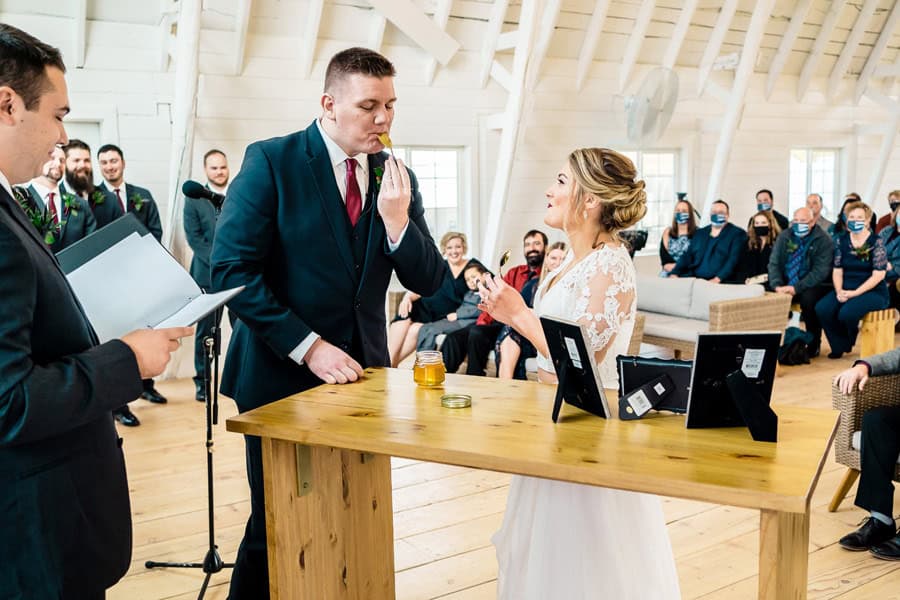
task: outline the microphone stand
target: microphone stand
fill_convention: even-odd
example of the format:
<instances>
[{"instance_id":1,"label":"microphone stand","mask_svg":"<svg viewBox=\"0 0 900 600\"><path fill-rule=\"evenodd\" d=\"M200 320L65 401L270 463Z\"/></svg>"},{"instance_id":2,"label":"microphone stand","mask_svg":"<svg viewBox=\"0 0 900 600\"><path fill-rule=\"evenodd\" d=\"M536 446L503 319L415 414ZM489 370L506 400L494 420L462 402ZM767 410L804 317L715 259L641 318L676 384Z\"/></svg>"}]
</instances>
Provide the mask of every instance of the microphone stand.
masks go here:
<instances>
[{"instance_id":1,"label":"microphone stand","mask_svg":"<svg viewBox=\"0 0 900 600\"><path fill-rule=\"evenodd\" d=\"M221 343L220 322L222 315L222 308L218 307L214 313L214 322L211 335L204 338L203 342L207 352L205 364L204 384L206 391L206 431L207 469L208 523L209 544L207 552L202 563L168 562L146 561L144 566L148 569L160 567L165 568L182 568L201 569L206 574L197 599L202 600L205 594L212 574L220 572L223 568L233 568L234 563L225 563L219 555L215 541L214 518L213 459L214 442L213 437L213 427L218 421L218 368Z\"/></svg>"}]
</instances>

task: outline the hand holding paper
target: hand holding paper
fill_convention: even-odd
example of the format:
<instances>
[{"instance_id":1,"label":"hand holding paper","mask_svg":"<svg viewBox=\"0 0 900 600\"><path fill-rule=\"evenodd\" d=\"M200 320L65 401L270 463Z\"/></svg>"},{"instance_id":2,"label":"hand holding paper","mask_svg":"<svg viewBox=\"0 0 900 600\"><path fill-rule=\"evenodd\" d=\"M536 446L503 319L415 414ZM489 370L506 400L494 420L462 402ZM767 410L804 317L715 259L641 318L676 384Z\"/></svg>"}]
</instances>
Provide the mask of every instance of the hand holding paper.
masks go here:
<instances>
[{"instance_id":1,"label":"hand holding paper","mask_svg":"<svg viewBox=\"0 0 900 600\"><path fill-rule=\"evenodd\" d=\"M122 341L132 350L137 361L140 374L144 380L161 374L170 360L171 353L181 347L180 338L193 335L194 327L174 327L163 329L144 329L134 331L122 337Z\"/></svg>"}]
</instances>

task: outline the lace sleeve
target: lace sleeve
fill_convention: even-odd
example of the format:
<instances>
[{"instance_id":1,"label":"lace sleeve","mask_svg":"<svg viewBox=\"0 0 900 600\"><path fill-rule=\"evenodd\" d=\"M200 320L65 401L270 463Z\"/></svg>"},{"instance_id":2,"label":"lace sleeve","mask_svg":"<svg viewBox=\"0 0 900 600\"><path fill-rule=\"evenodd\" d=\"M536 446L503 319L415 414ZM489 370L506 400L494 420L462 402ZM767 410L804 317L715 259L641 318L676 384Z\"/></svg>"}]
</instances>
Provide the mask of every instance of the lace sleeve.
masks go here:
<instances>
[{"instance_id":1,"label":"lace sleeve","mask_svg":"<svg viewBox=\"0 0 900 600\"><path fill-rule=\"evenodd\" d=\"M602 363L608 349L612 344L625 321L633 318L635 297L634 270L626 253L601 251L589 258L591 262L585 265L584 274L579 278L580 294L575 306L574 317L577 321L586 325L590 343L598 364Z\"/></svg>"},{"instance_id":2,"label":"lace sleeve","mask_svg":"<svg viewBox=\"0 0 900 600\"><path fill-rule=\"evenodd\" d=\"M879 270L883 271L887 270L887 264L888 262L886 249L881 238L872 236L874 237L873 260L873 270Z\"/></svg>"},{"instance_id":3,"label":"lace sleeve","mask_svg":"<svg viewBox=\"0 0 900 600\"><path fill-rule=\"evenodd\" d=\"M834 251L833 268L842 268L842 249L843 239L839 237L834 243Z\"/></svg>"}]
</instances>

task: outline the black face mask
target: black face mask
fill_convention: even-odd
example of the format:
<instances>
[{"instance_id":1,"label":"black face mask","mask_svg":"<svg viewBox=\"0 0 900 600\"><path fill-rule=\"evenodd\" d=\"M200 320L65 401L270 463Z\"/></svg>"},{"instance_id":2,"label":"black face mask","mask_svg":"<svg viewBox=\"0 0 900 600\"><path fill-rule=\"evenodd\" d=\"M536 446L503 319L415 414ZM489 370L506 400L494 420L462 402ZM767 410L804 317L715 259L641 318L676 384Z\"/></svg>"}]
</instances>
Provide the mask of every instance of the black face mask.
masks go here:
<instances>
[{"instance_id":1,"label":"black face mask","mask_svg":"<svg viewBox=\"0 0 900 600\"><path fill-rule=\"evenodd\" d=\"M765 237L769 235L770 231L770 226L754 226L754 230L755 234L759 237Z\"/></svg>"},{"instance_id":2,"label":"black face mask","mask_svg":"<svg viewBox=\"0 0 900 600\"><path fill-rule=\"evenodd\" d=\"M900 202L890 202L889 204L891 212L894 212L900 204Z\"/></svg>"},{"instance_id":3,"label":"black face mask","mask_svg":"<svg viewBox=\"0 0 900 600\"><path fill-rule=\"evenodd\" d=\"M526 254L526 262L529 267L534 268L541 267L543 263L544 259L544 253L542 252L533 251Z\"/></svg>"}]
</instances>

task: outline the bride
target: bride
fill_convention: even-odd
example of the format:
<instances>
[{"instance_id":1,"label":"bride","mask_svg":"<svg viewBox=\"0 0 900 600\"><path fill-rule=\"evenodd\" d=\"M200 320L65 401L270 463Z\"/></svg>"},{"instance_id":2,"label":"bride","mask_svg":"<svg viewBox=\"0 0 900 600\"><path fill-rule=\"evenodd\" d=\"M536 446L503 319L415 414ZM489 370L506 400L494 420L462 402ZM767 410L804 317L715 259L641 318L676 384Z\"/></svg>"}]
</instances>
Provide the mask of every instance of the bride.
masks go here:
<instances>
[{"instance_id":1,"label":"bride","mask_svg":"<svg viewBox=\"0 0 900 600\"><path fill-rule=\"evenodd\" d=\"M626 600L663 600L680 598L678 579L659 497L651 495L522 476L513 476L503 523L494 540L499 565L498 597L507 600L525 600L611 598ZM537 347L540 382L556 383L545 338L538 317L545 314L585 323L604 387L617 388L616 356L626 352L633 329L636 306L634 266L617 233L639 221L647 211L643 180L635 181L636 169L629 159L609 149L591 148L572 151L546 196L548 200L545 224L564 231L572 248L561 265L547 276L535 295L534 312L527 308L519 294L499 277L487 278L481 287L482 309L527 337Z\"/></svg>"}]
</instances>

